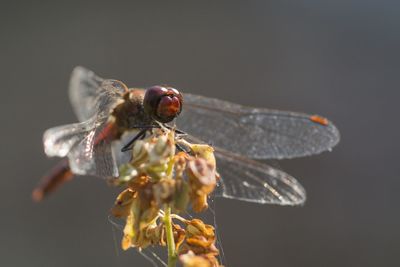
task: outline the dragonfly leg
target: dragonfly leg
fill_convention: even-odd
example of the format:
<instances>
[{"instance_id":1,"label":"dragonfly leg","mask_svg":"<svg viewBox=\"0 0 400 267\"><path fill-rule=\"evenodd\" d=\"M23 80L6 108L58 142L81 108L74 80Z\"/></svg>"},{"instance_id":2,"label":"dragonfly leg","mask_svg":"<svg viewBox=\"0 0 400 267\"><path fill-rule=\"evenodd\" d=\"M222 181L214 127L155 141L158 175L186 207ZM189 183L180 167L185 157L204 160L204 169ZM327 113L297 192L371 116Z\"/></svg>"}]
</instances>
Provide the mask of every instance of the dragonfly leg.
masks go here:
<instances>
[{"instance_id":1,"label":"dragonfly leg","mask_svg":"<svg viewBox=\"0 0 400 267\"><path fill-rule=\"evenodd\" d=\"M180 151L185 152L183 153L190 154L191 152L191 150L189 150L183 146L178 143L175 144L177 149Z\"/></svg>"},{"instance_id":2,"label":"dragonfly leg","mask_svg":"<svg viewBox=\"0 0 400 267\"><path fill-rule=\"evenodd\" d=\"M143 126L131 127L133 128L137 128L141 129L139 133L121 149L121 152L125 152L130 150L134 147L132 146L134 142L140 139L140 140L145 138L147 131L149 131L155 128L160 128L160 126L156 125L146 125L148 126ZM187 135L186 133L178 129L174 129L175 133L177 133L178 137L183 137ZM176 147L179 148L177 149L186 153L189 153L189 151L181 146L182 145L177 144ZM173 128L172 126L168 125L164 125L167 129L172 130Z\"/></svg>"},{"instance_id":3,"label":"dragonfly leg","mask_svg":"<svg viewBox=\"0 0 400 267\"><path fill-rule=\"evenodd\" d=\"M130 141L121 149L121 152L125 152L131 150L133 148L133 144L136 140L141 139L143 139L145 137L146 133L149 129L147 128L140 130L140 132Z\"/></svg>"}]
</instances>

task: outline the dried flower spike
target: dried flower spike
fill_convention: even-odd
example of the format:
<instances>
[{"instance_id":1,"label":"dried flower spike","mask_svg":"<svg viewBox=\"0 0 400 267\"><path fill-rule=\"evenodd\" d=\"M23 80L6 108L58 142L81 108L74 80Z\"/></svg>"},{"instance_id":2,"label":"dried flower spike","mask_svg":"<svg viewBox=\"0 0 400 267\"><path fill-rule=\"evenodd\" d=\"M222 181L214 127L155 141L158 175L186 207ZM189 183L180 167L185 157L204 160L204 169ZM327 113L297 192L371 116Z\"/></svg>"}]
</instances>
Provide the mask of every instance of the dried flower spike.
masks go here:
<instances>
[{"instance_id":1,"label":"dried flower spike","mask_svg":"<svg viewBox=\"0 0 400 267\"><path fill-rule=\"evenodd\" d=\"M191 149L191 153L181 152L176 153L175 146L177 142L173 131L163 129L154 131L152 135L147 138L134 142L131 162L120 166L121 176L112 183L127 188L119 195L112 210L112 214L117 217L127 218L121 247L125 250L131 247L143 249L151 245L168 246L169 266L174 266L178 256L184 266L219 266L217 258L219 253L215 245L215 239L214 228L198 219L187 220L170 211L180 212L185 211L189 203L196 212L202 211L208 207L207 198L213 191L217 183L216 168L216 163L212 147L207 145L184 143Z\"/></svg>"}]
</instances>

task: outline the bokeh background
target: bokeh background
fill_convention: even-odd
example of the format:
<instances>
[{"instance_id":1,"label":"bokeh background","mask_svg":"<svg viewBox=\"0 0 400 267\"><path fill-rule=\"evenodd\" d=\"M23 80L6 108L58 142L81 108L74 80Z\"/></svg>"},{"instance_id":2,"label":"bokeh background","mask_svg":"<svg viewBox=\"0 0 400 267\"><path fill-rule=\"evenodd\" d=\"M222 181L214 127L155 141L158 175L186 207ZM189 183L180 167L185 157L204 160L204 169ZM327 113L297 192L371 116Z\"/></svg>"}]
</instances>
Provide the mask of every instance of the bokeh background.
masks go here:
<instances>
[{"instance_id":1,"label":"bokeh background","mask_svg":"<svg viewBox=\"0 0 400 267\"><path fill-rule=\"evenodd\" d=\"M45 158L41 141L43 131L50 127L76 121L68 101L67 88L70 72L75 65L83 65L96 71L100 76L122 80L132 87L168 83L184 91L220 98L248 105L321 114L333 120L342 132L342 142L332 152L313 157L283 161L281 167L300 180L309 193L305 207L285 207L254 204L222 199L217 200L217 217L224 248L227 266L400 266L399 153L400 42L400 2L357 0L335 1L221 1L141 2L25 1L1 1L0 16L1 137L0 222L0 266L151 266L134 251L122 252L119 248L121 233L113 229L107 217L117 192L99 179L84 177L74 180L41 204L31 202L30 192L44 172L57 161Z\"/></svg>"}]
</instances>

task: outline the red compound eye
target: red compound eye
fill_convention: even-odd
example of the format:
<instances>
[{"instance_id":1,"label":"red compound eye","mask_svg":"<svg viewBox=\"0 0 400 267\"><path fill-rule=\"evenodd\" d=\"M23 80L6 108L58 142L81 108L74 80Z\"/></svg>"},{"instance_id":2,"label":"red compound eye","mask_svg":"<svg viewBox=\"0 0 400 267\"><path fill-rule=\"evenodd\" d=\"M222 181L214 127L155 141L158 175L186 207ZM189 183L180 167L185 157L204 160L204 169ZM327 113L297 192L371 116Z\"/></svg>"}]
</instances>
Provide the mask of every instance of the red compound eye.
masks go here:
<instances>
[{"instance_id":1,"label":"red compound eye","mask_svg":"<svg viewBox=\"0 0 400 267\"><path fill-rule=\"evenodd\" d=\"M176 89L167 87L158 86L154 86L147 89L145 94L144 101L144 106L145 112L151 115L154 119L163 123L169 122L179 115L182 109L183 99L181 94Z\"/></svg>"}]
</instances>

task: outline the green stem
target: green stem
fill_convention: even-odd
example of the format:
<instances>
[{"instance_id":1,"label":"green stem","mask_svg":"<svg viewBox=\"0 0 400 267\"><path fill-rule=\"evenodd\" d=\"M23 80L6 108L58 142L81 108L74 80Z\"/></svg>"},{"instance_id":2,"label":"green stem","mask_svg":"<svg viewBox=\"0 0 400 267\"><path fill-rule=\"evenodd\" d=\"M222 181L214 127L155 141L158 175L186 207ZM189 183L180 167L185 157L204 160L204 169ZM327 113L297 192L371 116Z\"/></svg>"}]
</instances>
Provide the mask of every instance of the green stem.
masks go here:
<instances>
[{"instance_id":1,"label":"green stem","mask_svg":"<svg viewBox=\"0 0 400 267\"><path fill-rule=\"evenodd\" d=\"M168 254L168 267L175 267L176 265L177 255L176 255L174 238L172 226L171 213L171 209L169 205L166 205L165 208L164 222L165 224L167 242Z\"/></svg>"}]
</instances>

